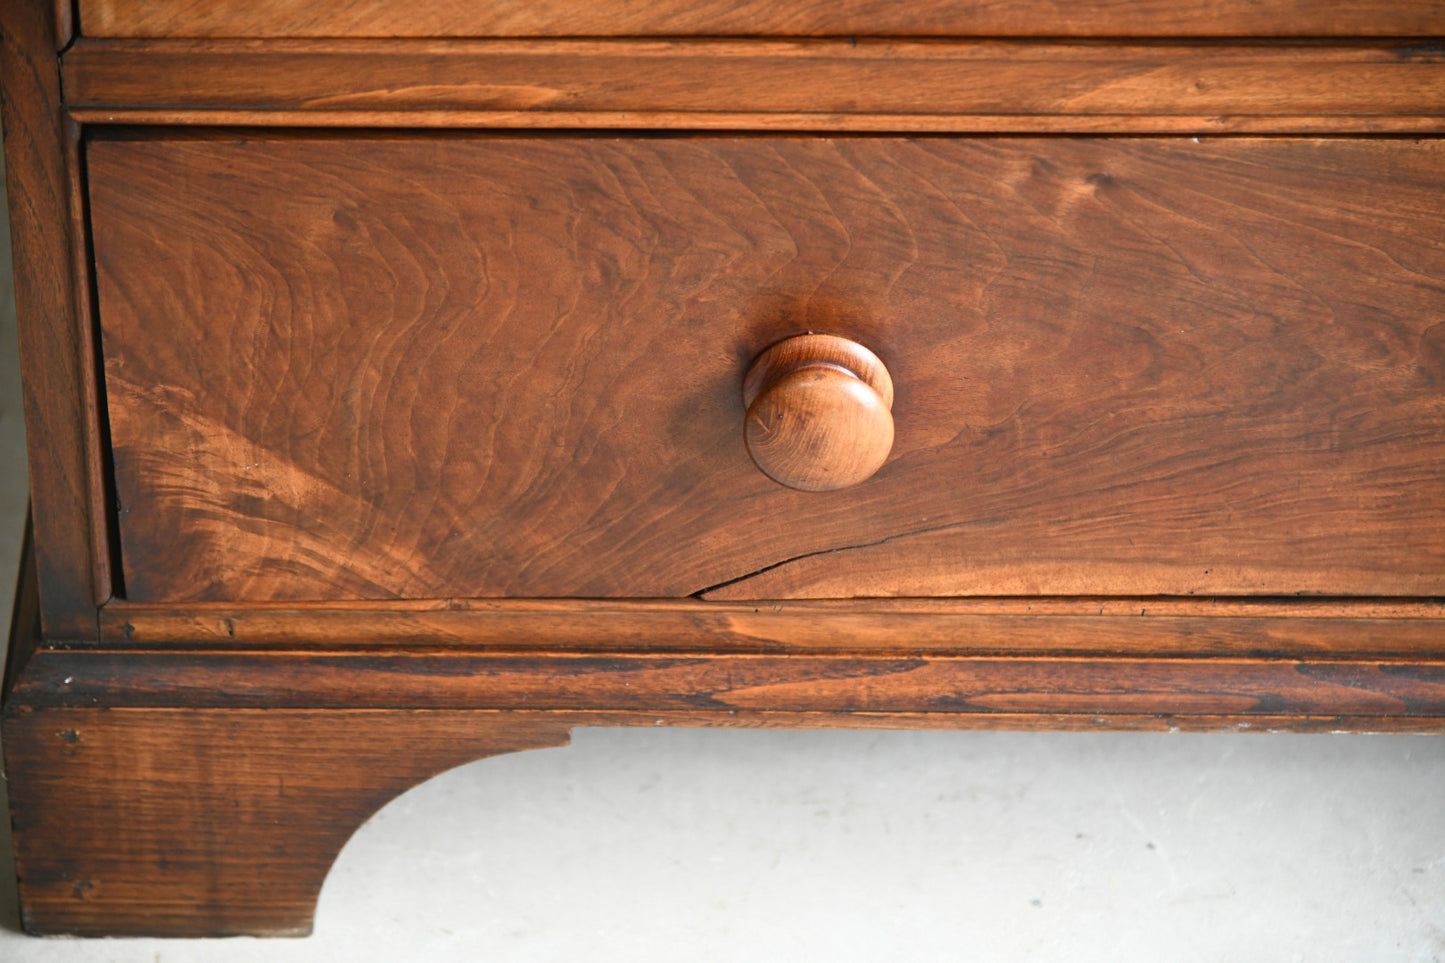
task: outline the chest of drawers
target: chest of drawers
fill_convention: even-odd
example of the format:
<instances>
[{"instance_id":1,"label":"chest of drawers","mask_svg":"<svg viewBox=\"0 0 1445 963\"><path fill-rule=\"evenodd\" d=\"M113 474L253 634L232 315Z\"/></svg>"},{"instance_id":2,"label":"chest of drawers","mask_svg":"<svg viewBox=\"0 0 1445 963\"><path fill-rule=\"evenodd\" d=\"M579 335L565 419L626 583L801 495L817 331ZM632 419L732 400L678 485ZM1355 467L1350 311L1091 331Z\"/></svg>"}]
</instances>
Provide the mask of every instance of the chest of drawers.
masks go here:
<instances>
[{"instance_id":1,"label":"chest of drawers","mask_svg":"<svg viewBox=\"0 0 1445 963\"><path fill-rule=\"evenodd\" d=\"M657 725L1441 730L1445 722L1445 290L1445 4L1096 2L431 4L81 0L76 6L10 1L4 6L4 106L32 479L32 527L7 672L4 735L26 926L41 933L305 933L325 870L352 830L387 799L444 768L491 754L562 743L573 726Z\"/></svg>"}]
</instances>

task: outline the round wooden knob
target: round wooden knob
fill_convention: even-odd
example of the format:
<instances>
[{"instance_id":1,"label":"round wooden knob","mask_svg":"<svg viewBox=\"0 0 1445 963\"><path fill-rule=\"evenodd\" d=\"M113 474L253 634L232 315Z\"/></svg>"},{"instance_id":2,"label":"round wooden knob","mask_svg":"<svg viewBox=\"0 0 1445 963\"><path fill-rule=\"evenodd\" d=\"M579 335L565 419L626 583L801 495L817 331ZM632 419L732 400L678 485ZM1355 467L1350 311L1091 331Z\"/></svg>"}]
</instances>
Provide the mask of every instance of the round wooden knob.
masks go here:
<instances>
[{"instance_id":1,"label":"round wooden knob","mask_svg":"<svg viewBox=\"0 0 1445 963\"><path fill-rule=\"evenodd\" d=\"M784 340L767 349L754 361L744 381L743 399L747 410L744 438L753 461L769 477L786 486L807 491L835 490L858 484L873 475L887 458L895 435L892 416L893 388L891 378L879 358L863 346L839 336L808 334Z\"/></svg>"}]
</instances>

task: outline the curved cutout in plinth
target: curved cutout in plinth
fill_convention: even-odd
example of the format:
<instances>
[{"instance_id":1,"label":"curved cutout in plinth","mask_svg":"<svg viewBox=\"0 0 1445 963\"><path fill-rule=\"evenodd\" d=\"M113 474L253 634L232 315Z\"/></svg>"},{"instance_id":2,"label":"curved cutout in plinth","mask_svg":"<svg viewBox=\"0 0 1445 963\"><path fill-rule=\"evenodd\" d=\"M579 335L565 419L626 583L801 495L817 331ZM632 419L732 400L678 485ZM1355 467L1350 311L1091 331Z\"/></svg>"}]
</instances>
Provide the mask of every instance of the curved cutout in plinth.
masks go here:
<instances>
[{"instance_id":1,"label":"curved cutout in plinth","mask_svg":"<svg viewBox=\"0 0 1445 963\"><path fill-rule=\"evenodd\" d=\"M57 708L11 716L4 723L23 925L31 933L124 936L302 935L309 933L322 884L338 854L355 830L388 801L444 770L491 755L567 744L568 724L485 711L114 709Z\"/></svg>"}]
</instances>

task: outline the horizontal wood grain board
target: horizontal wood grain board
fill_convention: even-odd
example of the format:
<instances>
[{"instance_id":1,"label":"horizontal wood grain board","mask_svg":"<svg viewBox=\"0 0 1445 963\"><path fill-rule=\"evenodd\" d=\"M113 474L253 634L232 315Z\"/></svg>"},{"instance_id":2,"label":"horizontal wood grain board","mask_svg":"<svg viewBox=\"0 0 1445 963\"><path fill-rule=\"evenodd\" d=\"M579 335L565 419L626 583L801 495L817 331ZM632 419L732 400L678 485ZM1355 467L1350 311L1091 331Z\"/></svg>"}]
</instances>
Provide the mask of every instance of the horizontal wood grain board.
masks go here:
<instances>
[{"instance_id":1,"label":"horizontal wood grain board","mask_svg":"<svg viewBox=\"0 0 1445 963\"><path fill-rule=\"evenodd\" d=\"M360 40L274 41L79 41L68 50L62 63L67 106L88 111L164 110L453 111L672 114L720 112L764 121L771 115L1098 115L1251 117L1445 115L1445 56L1436 46L1380 43L1260 45L1208 43L1107 44L1086 42L936 41L516 41Z\"/></svg>"},{"instance_id":2,"label":"horizontal wood grain board","mask_svg":"<svg viewBox=\"0 0 1445 963\"><path fill-rule=\"evenodd\" d=\"M91 200L126 583L131 601L540 597L745 598L998 595L1445 595L1445 241L1445 145L1433 140L1275 139L1054 139L396 136L359 139L218 137L99 139L89 149ZM807 329L847 335L877 351L895 376L897 441L879 475L852 490L823 494L783 490L754 469L742 445L740 383L751 357L781 337Z\"/></svg>"},{"instance_id":3,"label":"horizontal wood grain board","mask_svg":"<svg viewBox=\"0 0 1445 963\"><path fill-rule=\"evenodd\" d=\"M77 109L68 112L81 125L138 125L175 127L374 128L493 130L501 129L542 130L564 129L824 132L946 133L1181 134L1445 134L1445 115L1299 115L1243 116L1196 115L858 114L771 114L712 112L629 112L370 110L358 111L143 109Z\"/></svg>"},{"instance_id":4,"label":"horizontal wood grain board","mask_svg":"<svg viewBox=\"0 0 1445 963\"><path fill-rule=\"evenodd\" d=\"M1326 4L1313 0L1214 0L1207 4L1180 3L1175 0L871 0L597 0L537 0L476 3L472 0L442 0L420 4L394 0L352 0L325 4L296 0L237 3L196 3L191 0L79 0L80 25L85 35L146 37L431 36L780 35L1111 36L1404 36L1445 34L1445 5L1436 0L1348 0Z\"/></svg>"},{"instance_id":5,"label":"horizontal wood grain board","mask_svg":"<svg viewBox=\"0 0 1445 963\"><path fill-rule=\"evenodd\" d=\"M1445 716L1445 661L1104 658L746 655L535 655L375 650L369 652L118 650L91 649L37 651L12 696L24 705L273 708L500 708L663 711L699 710L1125 714L1134 713L1409 715Z\"/></svg>"},{"instance_id":6,"label":"horizontal wood grain board","mask_svg":"<svg viewBox=\"0 0 1445 963\"><path fill-rule=\"evenodd\" d=\"M184 606L113 603L102 612L102 633L107 641L142 648L158 644L280 647L300 645L345 648L386 643L408 648L447 645L491 651L679 651L776 653L939 653L1157 655L1232 655L1317 658L1445 656L1445 605L1382 601L1111 599L864 600L727 603L684 601L526 601L375 604L335 608L278 605L239 607L213 603Z\"/></svg>"},{"instance_id":7,"label":"horizontal wood grain board","mask_svg":"<svg viewBox=\"0 0 1445 963\"><path fill-rule=\"evenodd\" d=\"M1339 733L1393 732L1437 733L1445 731L1445 716L1302 714L1273 715L1259 712L1248 715L1167 712L1110 714L1009 712L969 713L912 712L770 712L724 709L647 712L620 710L426 710L362 709L312 710L262 709L106 708L76 709L24 706L15 714L44 720L48 713L83 713L91 718L114 718L124 726L157 723L163 728L182 729L186 716L216 714L282 718L289 715L296 719L319 712L365 723L396 713L416 717L423 733L427 717L456 714L481 730L495 725L555 723L572 731L578 728L676 727L683 728L910 730L947 731L993 730L1038 731L1088 730L1255 733L1296 732Z\"/></svg>"}]
</instances>

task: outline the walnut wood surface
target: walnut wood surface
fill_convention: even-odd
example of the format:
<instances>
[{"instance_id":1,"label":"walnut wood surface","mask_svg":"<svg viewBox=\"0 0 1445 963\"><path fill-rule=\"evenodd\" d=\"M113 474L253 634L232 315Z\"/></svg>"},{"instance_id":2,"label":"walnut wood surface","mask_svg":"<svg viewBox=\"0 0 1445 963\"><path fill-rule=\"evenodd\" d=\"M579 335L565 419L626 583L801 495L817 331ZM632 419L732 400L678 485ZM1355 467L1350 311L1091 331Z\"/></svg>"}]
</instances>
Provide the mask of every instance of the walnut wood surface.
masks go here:
<instances>
[{"instance_id":1,"label":"walnut wood surface","mask_svg":"<svg viewBox=\"0 0 1445 963\"><path fill-rule=\"evenodd\" d=\"M95 393L97 380L80 214L76 150L77 130L61 114L57 50L62 40L54 4L39 0L0 4L0 113L3 117L15 294L26 421L31 502L44 630L53 638L95 638L97 605L110 596L104 526L92 522L103 517Z\"/></svg>"},{"instance_id":2,"label":"walnut wood surface","mask_svg":"<svg viewBox=\"0 0 1445 963\"><path fill-rule=\"evenodd\" d=\"M693 654L501 654L447 650L357 650L323 653L312 650L109 650L105 649L38 650L12 697L35 706L217 706L237 708L450 708L669 711L700 709L853 712L1070 712L1111 715L1132 713L1281 714L1445 717L1445 661L1438 656L1400 660L1366 659L1199 658L1018 655L997 656Z\"/></svg>"},{"instance_id":3,"label":"walnut wood surface","mask_svg":"<svg viewBox=\"0 0 1445 963\"><path fill-rule=\"evenodd\" d=\"M767 389L746 412L744 434L750 457L765 475L790 488L805 491L836 491L863 483L881 467L890 450L895 432L891 415L876 393L857 377L832 367L819 365L793 370Z\"/></svg>"},{"instance_id":4,"label":"walnut wood surface","mask_svg":"<svg viewBox=\"0 0 1445 963\"><path fill-rule=\"evenodd\" d=\"M565 129L640 131L645 130L821 132L832 134L851 132L989 134L1259 134L1282 135L1350 134L1445 134L1445 114L1268 115L1048 114L920 114L732 113L724 111L671 111L667 112L380 109L357 110L133 108L113 107L71 109L70 116L80 124L185 127L218 127L344 129L556 130Z\"/></svg>"},{"instance_id":5,"label":"walnut wood surface","mask_svg":"<svg viewBox=\"0 0 1445 963\"><path fill-rule=\"evenodd\" d=\"M489 755L566 744L566 725L458 712L281 711L219 712L196 708L169 712L86 709L12 712L3 723L24 926L30 933L123 936L303 935L309 932L317 895L333 860L354 830L387 801L442 770Z\"/></svg>"},{"instance_id":6,"label":"walnut wood surface","mask_svg":"<svg viewBox=\"0 0 1445 963\"><path fill-rule=\"evenodd\" d=\"M573 726L681 725L888 728L1117 728L1154 730L1335 731L1343 728L1438 731L1441 718L1314 715L1238 717L1158 714L912 714L758 713L711 710L635 713L586 713L378 710L262 710L80 708L27 710L7 716L4 731L23 924L31 933L112 936L302 935L310 931L317 895L334 858L355 829L386 802L440 770L498 753L563 745Z\"/></svg>"},{"instance_id":7,"label":"walnut wood surface","mask_svg":"<svg viewBox=\"0 0 1445 963\"><path fill-rule=\"evenodd\" d=\"M480 597L795 597L993 594L1445 594L1445 434L1441 146L1437 141L1106 139L1097 140L379 137L370 140L150 138L94 142L90 178L126 580L132 600ZM826 496L782 491L751 466L740 437L739 383L751 357L784 335L806 329L837 331L880 349L897 379L895 456L869 484Z\"/></svg>"},{"instance_id":8,"label":"walnut wood surface","mask_svg":"<svg viewBox=\"0 0 1445 963\"><path fill-rule=\"evenodd\" d=\"M776 380L799 369L821 365L843 370L867 386L885 409L891 410L895 395L892 379L881 359L866 347L850 339L828 334L808 333L787 338L767 348L749 366L742 383L742 399L744 408L748 408Z\"/></svg>"},{"instance_id":9,"label":"walnut wood surface","mask_svg":"<svg viewBox=\"0 0 1445 963\"><path fill-rule=\"evenodd\" d=\"M0 686L0 706L28 666L31 655L42 643L38 588L36 581L36 558L32 528L27 522L22 540L22 550L11 617L3 676L3 682Z\"/></svg>"},{"instance_id":10,"label":"walnut wood surface","mask_svg":"<svg viewBox=\"0 0 1445 963\"><path fill-rule=\"evenodd\" d=\"M306 933L327 868L354 829L387 800L444 768L496 753L564 744L571 727L648 725L1182 729L1245 731L1439 731L1445 723L1445 665L1439 661L1438 619L1434 658L1416 659L1063 658L987 659L614 656L506 656L435 648L425 654L389 648L366 652L65 649L42 645L23 666L6 696L3 726L23 922L30 932L174 936ZM34 635L33 606L21 604L12 652ZM457 711L467 703L531 704L529 711ZM537 711L547 703L594 706L583 711ZM409 701L449 707L423 711L402 707ZM1229 609L1278 607L1280 603L1235 603ZM877 711L876 707L908 704L923 711ZM777 711L791 705L832 706L825 710ZM1399 605L1363 602L1383 615Z\"/></svg>"},{"instance_id":11,"label":"walnut wood surface","mask_svg":"<svg viewBox=\"0 0 1445 963\"><path fill-rule=\"evenodd\" d=\"M479 3L474 0L442 0L421 4L392 0L350 0L320 4L307 0L271 0L240 3L198 3L193 0L79 0L81 28L89 36L212 36L216 37L361 36L618 36L711 34L852 35L875 34L957 36L1005 35L1022 36L1383 36L1438 35L1445 31L1445 6L1436 0L1349 0L1325 4L1314 0L1218 0L1205 4L1158 0L845 0L742 0L537 0Z\"/></svg>"},{"instance_id":12,"label":"walnut wood surface","mask_svg":"<svg viewBox=\"0 0 1445 963\"><path fill-rule=\"evenodd\" d=\"M962 717L1000 715L1009 726L1029 712L1047 716L1058 726L1091 727L1135 716L1232 718L1242 726L1258 715L1276 725L1287 716L1369 720L1371 728L1420 728L1445 724L1445 618L1420 618L1420 605L1380 602L1228 602L1214 619L1187 616L1201 602L1161 600L1162 616L1102 614L1125 603L1100 601L1095 626L1115 635L1112 652L1104 634L1081 636L1080 600L1037 601L1053 614L1035 618L1008 609L1018 602L985 599L971 605L1009 615L974 623L1005 632L957 652L901 645L896 635L874 652L826 642L816 652L716 643L710 651L646 651L660 640L639 634L621 651L588 653L573 647L562 603L524 603L553 613L549 624L534 623L552 646L546 651L506 651L504 638L462 645L436 634L399 646L374 638L343 648L256 648L243 637L222 645L37 647L6 691L6 713L12 716L48 708L157 707L304 709L553 709L590 713L645 712L646 724L709 724L718 712L747 714L758 723L788 725L791 713L814 713L847 725L852 715L942 714L961 726L980 724ZM945 611L959 602L938 602L924 632L959 632L966 625ZM616 607L625 624L642 627L648 602ZM850 628L814 611L814 621L845 633ZM34 629L17 620L15 644ZM1150 644L1152 628L1166 639L1157 649ZM590 621L605 627L607 612L596 611ZM701 620L681 634L706 633ZM886 601L872 615L890 615ZM1127 622L1151 629L1130 633Z\"/></svg>"},{"instance_id":13,"label":"walnut wood surface","mask_svg":"<svg viewBox=\"0 0 1445 963\"><path fill-rule=\"evenodd\" d=\"M98 118L122 119L136 111L307 111L322 116L368 111L511 112L525 118L561 114L631 115L633 124L685 126L690 117L723 112L734 126L768 126L781 117L829 115L839 130L854 124L877 127L880 115L895 115L910 126L923 114L945 124L950 117L1133 118L1135 126L1183 116L1222 127L1248 119L1332 117L1338 127L1402 117L1440 119L1445 96L1445 59L1434 44L1383 43L1297 44L948 41L861 40L563 41L77 41L63 58L67 104Z\"/></svg>"},{"instance_id":14,"label":"walnut wood surface","mask_svg":"<svg viewBox=\"0 0 1445 963\"><path fill-rule=\"evenodd\" d=\"M1136 598L1022 599L881 599L744 602L535 600L354 603L344 606L111 603L102 613L102 636L115 647L313 647L336 650L388 644L406 650L439 646L488 651L689 652L1006 655L1223 656L1262 658L1436 658L1445 656L1445 609L1436 603L1393 600L1228 600Z\"/></svg>"},{"instance_id":15,"label":"walnut wood surface","mask_svg":"<svg viewBox=\"0 0 1445 963\"><path fill-rule=\"evenodd\" d=\"M895 436L891 412L894 390L885 366L871 351L853 341L832 335L812 333L789 338L766 349L751 365L744 379L742 394L745 416L744 437L751 458L766 475L791 488L807 491L834 491L861 483L883 466Z\"/></svg>"},{"instance_id":16,"label":"walnut wood surface","mask_svg":"<svg viewBox=\"0 0 1445 963\"><path fill-rule=\"evenodd\" d=\"M535 3L80 0L75 45L70 2L0 3L3 92L38 555L15 615L3 724L24 922L34 932L185 935L306 932L325 872L353 829L390 798L442 769L495 753L562 744L578 724L1431 731L1445 730L1445 321L1445 146L1435 139L802 137L795 132L1445 132L1444 4L1429 2L943 0L806 3L539 0ZM879 349L899 379L895 454L868 485L822 496L778 490L747 461L738 394L746 364L771 342L807 330L835 330ZM89 282L85 208L90 204L127 601L112 601ZM727 136L362 134L383 126L727 129ZM78 124L350 126L344 135L94 130L82 159ZM1174 38L1160 42L956 40L954 37ZM686 40L443 40L554 34ZM1273 36L1343 38L1267 45L1237 38Z\"/></svg>"}]
</instances>

